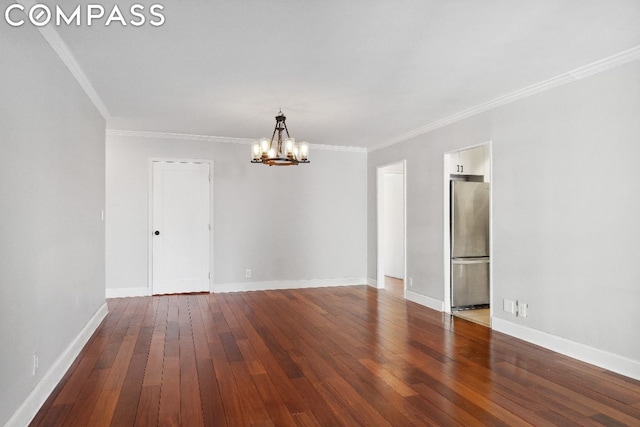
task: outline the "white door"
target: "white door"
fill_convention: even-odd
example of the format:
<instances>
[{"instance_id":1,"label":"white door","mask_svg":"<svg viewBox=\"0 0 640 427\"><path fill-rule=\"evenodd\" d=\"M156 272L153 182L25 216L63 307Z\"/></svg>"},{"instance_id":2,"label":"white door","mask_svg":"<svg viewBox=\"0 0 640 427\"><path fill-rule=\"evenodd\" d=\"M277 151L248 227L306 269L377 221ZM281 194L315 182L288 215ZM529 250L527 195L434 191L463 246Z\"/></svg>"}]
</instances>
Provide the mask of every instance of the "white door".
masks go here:
<instances>
[{"instance_id":1,"label":"white door","mask_svg":"<svg viewBox=\"0 0 640 427\"><path fill-rule=\"evenodd\" d=\"M167 162L153 161L152 202L152 252L151 257L152 269L152 294L161 294L209 291L210 263L210 168L208 163L183 162Z\"/></svg>"}]
</instances>

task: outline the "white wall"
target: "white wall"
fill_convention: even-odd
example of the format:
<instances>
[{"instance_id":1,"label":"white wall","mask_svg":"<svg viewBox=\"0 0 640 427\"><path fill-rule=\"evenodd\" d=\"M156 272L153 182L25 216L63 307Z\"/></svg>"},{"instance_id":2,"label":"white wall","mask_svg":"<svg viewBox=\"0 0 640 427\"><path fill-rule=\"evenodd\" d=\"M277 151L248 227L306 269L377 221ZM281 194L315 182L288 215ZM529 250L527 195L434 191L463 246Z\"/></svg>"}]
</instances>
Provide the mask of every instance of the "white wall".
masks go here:
<instances>
[{"instance_id":1,"label":"white wall","mask_svg":"<svg viewBox=\"0 0 640 427\"><path fill-rule=\"evenodd\" d=\"M214 290L234 290L262 286L272 286L274 281L329 280L337 279L340 284L346 279L366 283L366 152L313 150L310 164L293 167L272 167L250 164L250 145L206 141L120 136L107 136L107 167L106 274L107 292L114 295L127 294L127 289L148 290L148 219L149 163L151 158L211 159L214 163L214 261L213 276ZM252 269L252 278L245 278L246 268Z\"/></svg>"},{"instance_id":2,"label":"white wall","mask_svg":"<svg viewBox=\"0 0 640 427\"><path fill-rule=\"evenodd\" d=\"M492 140L493 245L493 300L495 325L559 344L568 341L573 348L606 359L603 365L640 378L640 342L637 338L637 328L640 323L640 270L636 267L640 252L640 228L637 220L640 209L640 169L636 163L640 155L640 62L636 61L538 94L433 131L403 143L368 153L369 230L368 235L368 277L376 278L376 215L375 182L376 166L407 158L407 276L413 278L413 292L431 301L442 302L444 293L443 228L444 153ZM501 311L503 298L529 303L529 318L520 318Z\"/></svg>"},{"instance_id":3,"label":"white wall","mask_svg":"<svg viewBox=\"0 0 640 427\"><path fill-rule=\"evenodd\" d=\"M0 426L16 415L12 422L23 426L46 396L65 369L64 363L72 361L75 355L67 352L97 312L105 309L104 272L104 224L100 218L104 204L104 154L105 122L61 61L34 27L26 26L16 30L3 24L0 28L1 81L0 114ZM39 355L39 370L32 375L33 353Z\"/></svg>"},{"instance_id":4,"label":"white wall","mask_svg":"<svg viewBox=\"0 0 640 427\"><path fill-rule=\"evenodd\" d=\"M384 257L384 264L383 269L384 275L402 279L404 278L404 197L403 182L404 178L402 173L384 173L384 200L383 207L384 211L383 215L384 221L383 231Z\"/></svg>"}]
</instances>

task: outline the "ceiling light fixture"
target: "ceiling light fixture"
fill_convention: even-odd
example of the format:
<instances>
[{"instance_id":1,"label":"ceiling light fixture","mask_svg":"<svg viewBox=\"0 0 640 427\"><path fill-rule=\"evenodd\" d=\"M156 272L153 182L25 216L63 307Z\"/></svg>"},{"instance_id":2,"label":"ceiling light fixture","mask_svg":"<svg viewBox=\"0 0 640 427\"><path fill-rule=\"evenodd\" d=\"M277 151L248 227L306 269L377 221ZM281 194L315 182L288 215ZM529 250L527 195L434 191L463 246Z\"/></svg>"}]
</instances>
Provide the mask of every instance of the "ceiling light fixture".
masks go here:
<instances>
[{"instance_id":1,"label":"ceiling light fixture","mask_svg":"<svg viewBox=\"0 0 640 427\"><path fill-rule=\"evenodd\" d=\"M290 137L286 124L286 118L281 110L276 117L275 115L276 123L271 139L263 138L258 142L254 143L252 149L252 158L251 163L256 163L265 164L271 166L283 166L296 165L300 163L310 163L308 159L309 149L308 143L304 142L296 144L295 139ZM286 138L283 139L283 130L286 134ZM277 132L277 138L274 145L274 140Z\"/></svg>"}]
</instances>

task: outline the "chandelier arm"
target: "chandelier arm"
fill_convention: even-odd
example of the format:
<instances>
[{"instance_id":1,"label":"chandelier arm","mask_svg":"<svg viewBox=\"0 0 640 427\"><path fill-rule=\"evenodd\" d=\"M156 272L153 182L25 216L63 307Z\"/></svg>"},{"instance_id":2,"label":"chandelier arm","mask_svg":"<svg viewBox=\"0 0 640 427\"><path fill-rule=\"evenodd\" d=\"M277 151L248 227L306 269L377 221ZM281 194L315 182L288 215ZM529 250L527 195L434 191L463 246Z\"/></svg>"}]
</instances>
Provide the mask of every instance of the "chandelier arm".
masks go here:
<instances>
[{"instance_id":1,"label":"chandelier arm","mask_svg":"<svg viewBox=\"0 0 640 427\"><path fill-rule=\"evenodd\" d=\"M282 146L283 141L282 136L282 129L286 129L286 125L284 117L277 123L278 127L278 141L277 154L279 158L283 153Z\"/></svg>"},{"instance_id":2,"label":"chandelier arm","mask_svg":"<svg viewBox=\"0 0 640 427\"><path fill-rule=\"evenodd\" d=\"M269 148L270 150L273 146L273 142L276 132L277 128L277 124L275 129L274 127L274 129L270 142Z\"/></svg>"}]
</instances>

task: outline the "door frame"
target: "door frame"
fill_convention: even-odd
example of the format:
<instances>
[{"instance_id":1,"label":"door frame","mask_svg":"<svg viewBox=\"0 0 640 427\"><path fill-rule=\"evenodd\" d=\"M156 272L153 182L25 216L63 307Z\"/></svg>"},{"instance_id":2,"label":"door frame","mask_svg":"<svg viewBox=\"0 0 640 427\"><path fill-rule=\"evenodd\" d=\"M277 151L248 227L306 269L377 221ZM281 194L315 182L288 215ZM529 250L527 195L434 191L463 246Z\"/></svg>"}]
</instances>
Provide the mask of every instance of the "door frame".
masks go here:
<instances>
[{"instance_id":1,"label":"door frame","mask_svg":"<svg viewBox=\"0 0 640 427\"><path fill-rule=\"evenodd\" d=\"M489 275L490 323L494 313L493 286L494 245L493 240L493 163L492 140L481 143L458 148L444 153L443 158L444 173L443 178L443 242L444 290L443 312L451 314L451 264L450 205L451 201L450 194L450 172L451 158L453 154L470 149L482 146L488 147L489 170L484 172L489 176L490 187L489 206L489 243L490 247L489 254L490 258Z\"/></svg>"},{"instance_id":2,"label":"door frame","mask_svg":"<svg viewBox=\"0 0 640 427\"><path fill-rule=\"evenodd\" d=\"M406 159L400 160L376 166L376 179L377 221L376 227L377 239L377 262L376 285L378 289L384 289L384 251L382 227L383 221L381 220L384 216L384 173L383 169L389 166L401 164L403 171L403 250L404 275L403 279L404 289L403 295L406 299L407 283L407 189L407 163Z\"/></svg>"},{"instance_id":3,"label":"door frame","mask_svg":"<svg viewBox=\"0 0 640 427\"><path fill-rule=\"evenodd\" d=\"M153 163L158 162L193 163L207 164L209 167L209 221L210 225L209 234L209 268L210 272L208 280L209 286L209 293L213 293L213 287L215 271L214 258L214 193L214 160L206 159L178 158L157 158L155 157L148 160L148 219L147 230L148 240L147 261L148 265L147 284L149 295L153 295L153 203Z\"/></svg>"}]
</instances>

